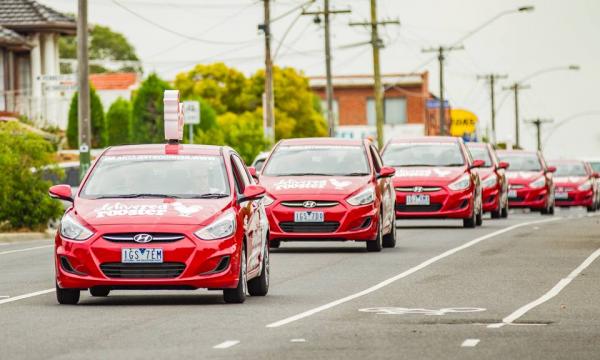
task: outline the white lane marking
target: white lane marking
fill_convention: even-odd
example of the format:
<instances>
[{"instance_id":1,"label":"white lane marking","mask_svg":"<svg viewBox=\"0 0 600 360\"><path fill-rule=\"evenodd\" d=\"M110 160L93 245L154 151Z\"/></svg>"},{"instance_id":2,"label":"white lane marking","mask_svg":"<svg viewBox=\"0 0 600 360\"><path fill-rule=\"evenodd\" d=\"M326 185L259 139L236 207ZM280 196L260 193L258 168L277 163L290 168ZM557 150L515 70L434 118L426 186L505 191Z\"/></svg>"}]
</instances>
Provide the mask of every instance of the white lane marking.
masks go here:
<instances>
[{"instance_id":1,"label":"white lane marking","mask_svg":"<svg viewBox=\"0 0 600 360\"><path fill-rule=\"evenodd\" d=\"M55 291L55 288L51 288L53 289L48 289L34 292L17 296L8 298L3 300L0 300L0 305L28 298L46 294L50 293Z\"/></svg>"},{"instance_id":2,"label":"white lane marking","mask_svg":"<svg viewBox=\"0 0 600 360\"><path fill-rule=\"evenodd\" d=\"M565 278L561 279L555 286L546 293L537 299L521 307L503 319L501 323L491 324L486 327L490 328L500 328L508 324L512 324L516 320L531 310L556 296L575 278L593 262L597 258L600 256L600 248L599 248Z\"/></svg>"},{"instance_id":3,"label":"white lane marking","mask_svg":"<svg viewBox=\"0 0 600 360\"><path fill-rule=\"evenodd\" d=\"M548 219L526 222L514 225L477 238L466 243L427 260L418 265L366 289L356 293L309 310L269 324L265 327L272 328L276 328L302 319L366 295L378 290L408 276L460 251L470 247L478 243L494 237L521 227L560 220L560 216Z\"/></svg>"},{"instance_id":4,"label":"white lane marking","mask_svg":"<svg viewBox=\"0 0 600 360\"><path fill-rule=\"evenodd\" d=\"M294 338L296 339L291 339L290 342L295 343L303 343L307 341L303 338Z\"/></svg>"},{"instance_id":5,"label":"white lane marking","mask_svg":"<svg viewBox=\"0 0 600 360\"><path fill-rule=\"evenodd\" d=\"M461 347L475 347L480 341L480 339L465 339L461 345Z\"/></svg>"},{"instance_id":6,"label":"white lane marking","mask_svg":"<svg viewBox=\"0 0 600 360\"><path fill-rule=\"evenodd\" d=\"M0 251L0 255L22 252L28 251L41 249L46 248L52 247L55 245L43 245L45 246L40 246L22 249L12 250L1 252Z\"/></svg>"},{"instance_id":7,"label":"white lane marking","mask_svg":"<svg viewBox=\"0 0 600 360\"><path fill-rule=\"evenodd\" d=\"M236 340L226 340L228 341L224 341L224 342L217 345L213 346L213 349L226 349L236 345L240 343L240 341Z\"/></svg>"}]
</instances>

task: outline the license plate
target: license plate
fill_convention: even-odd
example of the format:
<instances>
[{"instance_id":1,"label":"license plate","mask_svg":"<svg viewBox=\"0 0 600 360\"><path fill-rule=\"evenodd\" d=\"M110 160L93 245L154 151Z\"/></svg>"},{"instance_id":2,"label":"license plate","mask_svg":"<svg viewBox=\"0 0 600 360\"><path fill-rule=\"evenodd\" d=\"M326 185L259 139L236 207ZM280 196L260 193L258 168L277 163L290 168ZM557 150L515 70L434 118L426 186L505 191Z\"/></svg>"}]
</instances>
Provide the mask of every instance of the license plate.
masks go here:
<instances>
[{"instance_id":1,"label":"license plate","mask_svg":"<svg viewBox=\"0 0 600 360\"><path fill-rule=\"evenodd\" d=\"M568 193L566 192L559 192L555 193L555 199L568 199Z\"/></svg>"},{"instance_id":2,"label":"license plate","mask_svg":"<svg viewBox=\"0 0 600 360\"><path fill-rule=\"evenodd\" d=\"M517 191L515 190L509 190L508 197L511 198L517 198Z\"/></svg>"},{"instance_id":3,"label":"license plate","mask_svg":"<svg viewBox=\"0 0 600 360\"><path fill-rule=\"evenodd\" d=\"M407 195L406 200L406 205L430 205L430 196L428 195L419 194L417 195Z\"/></svg>"},{"instance_id":4,"label":"license plate","mask_svg":"<svg viewBox=\"0 0 600 360\"><path fill-rule=\"evenodd\" d=\"M122 248L122 263L163 263L163 249L159 248Z\"/></svg>"},{"instance_id":5,"label":"license plate","mask_svg":"<svg viewBox=\"0 0 600 360\"><path fill-rule=\"evenodd\" d=\"M324 212L316 211L303 211L299 212L295 212L294 217L294 221L297 222L324 222Z\"/></svg>"}]
</instances>

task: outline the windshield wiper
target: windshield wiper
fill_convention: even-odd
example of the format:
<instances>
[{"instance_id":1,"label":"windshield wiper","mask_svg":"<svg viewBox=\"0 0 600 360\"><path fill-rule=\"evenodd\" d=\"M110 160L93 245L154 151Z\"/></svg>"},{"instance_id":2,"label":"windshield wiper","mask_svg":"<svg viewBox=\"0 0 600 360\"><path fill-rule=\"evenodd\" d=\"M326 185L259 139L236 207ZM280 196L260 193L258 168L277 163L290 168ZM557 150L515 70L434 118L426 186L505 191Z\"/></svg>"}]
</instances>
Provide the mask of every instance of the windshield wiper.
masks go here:
<instances>
[{"instance_id":1,"label":"windshield wiper","mask_svg":"<svg viewBox=\"0 0 600 360\"><path fill-rule=\"evenodd\" d=\"M93 199L100 199L121 198L140 198L144 197L165 198L181 198L180 196L174 195L161 194L151 193L140 193L136 194L129 194L109 195L105 195L96 197Z\"/></svg>"},{"instance_id":2,"label":"windshield wiper","mask_svg":"<svg viewBox=\"0 0 600 360\"><path fill-rule=\"evenodd\" d=\"M276 176L332 176L332 174L318 173L288 173L284 174L279 174Z\"/></svg>"},{"instance_id":3,"label":"windshield wiper","mask_svg":"<svg viewBox=\"0 0 600 360\"><path fill-rule=\"evenodd\" d=\"M197 199L215 199L222 198L230 196L229 195L221 193L207 193L203 194L195 195L190 196L190 198Z\"/></svg>"},{"instance_id":4,"label":"windshield wiper","mask_svg":"<svg viewBox=\"0 0 600 360\"><path fill-rule=\"evenodd\" d=\"M370 175L369 173L361 172L354 172L350 173L341 175L339 176L365 176Z\"/></svg>"}]
</instances>

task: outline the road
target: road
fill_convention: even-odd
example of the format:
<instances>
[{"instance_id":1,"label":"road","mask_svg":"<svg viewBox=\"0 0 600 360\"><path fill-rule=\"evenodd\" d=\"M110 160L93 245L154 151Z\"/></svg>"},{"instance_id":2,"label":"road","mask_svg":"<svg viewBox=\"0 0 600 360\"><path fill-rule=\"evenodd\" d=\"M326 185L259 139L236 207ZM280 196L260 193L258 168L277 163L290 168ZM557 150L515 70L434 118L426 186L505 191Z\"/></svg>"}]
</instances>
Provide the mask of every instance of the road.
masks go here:
<instances>
[{"instance_id":1,"label":"road","mask_svg":"<svg viewBox=\"0 0 600 360\"><path fill-rule=\"evenodd\" d=\"M600 218L575 209L559 211L555 217L543 217L538 214L517 213L504 220L487 220L479 229L463 229L457 221L398 221L398 246L379 253L366 253L363 243L287 243L272 253L271 293L265 298L249 298L243 305L224 305L220 292L147 292L115 291L107 298L94 298L84 293L79 306L58 306L53 291L52 247L49 241L0 244L0 359L136 359L177 358L214 359L479 359L483 358L514 359L600 359L600 281L600 235Z\"/></svg>"}]
</instances>

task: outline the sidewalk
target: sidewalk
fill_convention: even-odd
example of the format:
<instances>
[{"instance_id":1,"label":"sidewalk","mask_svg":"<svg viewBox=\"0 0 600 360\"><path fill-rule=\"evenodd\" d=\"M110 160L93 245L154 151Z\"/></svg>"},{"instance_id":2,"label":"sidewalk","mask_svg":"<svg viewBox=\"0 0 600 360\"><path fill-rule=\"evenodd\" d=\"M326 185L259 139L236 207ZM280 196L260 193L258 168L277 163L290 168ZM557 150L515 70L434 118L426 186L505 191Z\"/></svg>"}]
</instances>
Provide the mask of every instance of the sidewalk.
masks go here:
<instances>
[{"instance_id":1,"label":"sidewalk","mask_svg":"<svg viewBox=\"0 0 600 360\"><path fill-rule=\"evenodd\" d=\"M9 243L26 241L45 240L51 240L54 236L55 230L48 229L46 232L29 232L7 233L0 233L0 243Z\"/></svg>"}]
</instances>

